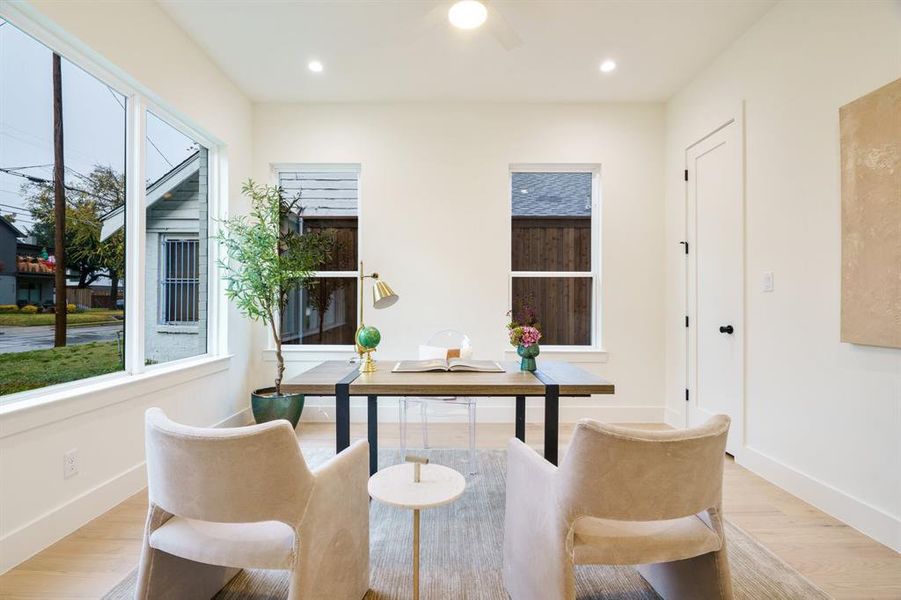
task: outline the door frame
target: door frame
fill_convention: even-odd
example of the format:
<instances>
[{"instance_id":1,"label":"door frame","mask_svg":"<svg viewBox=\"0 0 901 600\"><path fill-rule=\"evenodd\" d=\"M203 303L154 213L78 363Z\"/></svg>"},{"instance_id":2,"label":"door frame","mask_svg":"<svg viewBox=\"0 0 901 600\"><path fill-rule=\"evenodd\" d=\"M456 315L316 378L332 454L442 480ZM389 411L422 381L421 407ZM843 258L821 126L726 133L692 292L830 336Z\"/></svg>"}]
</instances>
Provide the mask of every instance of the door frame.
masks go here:
<instances>
[{"instance_id":1,"label":"door frame","mask_svg":"<svg viewBox=\"0 0 901 600\"><path fill-rule=\"evenodd\" d=\"M734 111L732 117L709 130L685 147L683 157L684 168L691 180L692 171L689 167L688 153L693 148L729 126L734 124L737 145L738 193L740 212L739 278L740 282L738 328L736 332L740 366L739 371L737 414L732 416L733 421L729 433L734 436L735 448L734 458L738 461L744 449L746 436L745 420L746 374L747 322L746 311L748 286L746 277L747 245L746 227L747 219L747 199L745 107L743 100ZM684 342L685 388L687 396L683 418L683 427L690 427L690 404L695 401L698 387L697 358L697 339L696 332L697 316L696 229L690 221L692 213L690 205L689 181L685 181L683 213L684 239L690 249L685 254L683 310L689 321L685 329Z\"/></svg>"}]
</instances>

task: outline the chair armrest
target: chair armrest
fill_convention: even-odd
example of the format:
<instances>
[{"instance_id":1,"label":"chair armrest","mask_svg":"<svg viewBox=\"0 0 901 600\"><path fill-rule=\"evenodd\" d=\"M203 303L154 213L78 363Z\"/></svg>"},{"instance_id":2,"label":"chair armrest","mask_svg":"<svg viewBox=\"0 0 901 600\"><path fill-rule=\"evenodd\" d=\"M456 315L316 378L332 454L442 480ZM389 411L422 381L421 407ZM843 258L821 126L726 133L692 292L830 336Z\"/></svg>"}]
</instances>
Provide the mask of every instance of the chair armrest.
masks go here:
<instances>
[{"instance_id":1,"label":"chair armrest","mask_svg":"<svg viewBox=\"0 0 901 600\"><path fill-rule=\"evenodd\" d=\"M364 488L366 488L369 476L368 470L369 448L368 440L358 440L323 464L311 470L318 483L321 477L327 478L332 477L346 477L355 474L360 477L359 473L361 465L366 466L362 475Z\"/></svg>"},{"instance_id":2,"label":"chair armrest","mask_svg":"<svg viewBox=\"0 0 901 600\"><path fill-rule=\"evenodd\" d=\"M510 440L507 447L506 501L505 524L505 542L509 541L517 545L533 543L532 536L537 532L546 532L559 529L549 525L560 520L560 513L556 501L555 478L558 469L520 440L515 438Z\"/></svg>"},{"instance_id":3,"label":"chair armrest","mask_svg":"<svg viewBox=\"0 0 901 600\"><path fill-rule=\"evenodd\" d=\"M323 465L313 470L314 480L312 494L302 521L298 529L300 558L293 575L297 587L298 597L321 598L360 598L369 586L369 498L367 486L369 477L369 443L360 439Z\"/></svg>"},{"instance_id":4,"label":"chair armrest","mask_svg":"<svg viewBox=\"0 0 901 600\"><path fill-rule=\"evenodd\" d=\"M565 553L566 529L565 516L558 503L557 492L557 468L518 439L511 439L507 447L507 471L506 504L504 531L503 570L505 585L511 598L535 599L542 598L564 598L569 596L548 590L565 590L567 575Z\"/></svg>"}]
</instances>

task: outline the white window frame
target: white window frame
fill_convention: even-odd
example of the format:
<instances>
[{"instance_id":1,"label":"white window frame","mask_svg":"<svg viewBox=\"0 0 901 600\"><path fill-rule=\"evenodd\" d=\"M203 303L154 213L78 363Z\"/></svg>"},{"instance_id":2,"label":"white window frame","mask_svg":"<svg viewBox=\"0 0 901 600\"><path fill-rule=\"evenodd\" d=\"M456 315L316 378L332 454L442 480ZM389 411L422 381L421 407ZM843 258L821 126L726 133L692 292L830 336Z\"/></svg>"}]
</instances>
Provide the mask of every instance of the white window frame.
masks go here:
<instances>
[{"instance_id":1,"label":"white window frame","mask_svg":"<svg viewBox=\"0 0 901 600\"><path fill-rule=\"evenodd\" d=\"M542 345L542 352L604 353L602 342L601 259L601 164L591 164L525 163L527 164L510 164L508 176L508 193L510 216L508 231L510 236L508 247L508 291L507 306L512 308L513 298L513 279L526 277L537 278L591 278L591 321L590 328L591 342L587 345ZM512 225L513 221L512 202L513 193L512 178L514 173L590 173L592 177L591 220L591 271L512 271Z\"/></svg>"},{"instance_id":2,"label":"white window frame","mask_svg":"<svg viewBox=\"0 0 901 600\"><path fill-rule=\"evenodd\" d=\"M324 172L355 172L357 176L357 251L356 264L359 265L361 259L363 234L362 221L363 213L361 163L273 163L271 167L271 184L279 186L281 173ZM287 360L291 360L290 355L303 356L305 361L315 354L322 354L325 359L334 355L352 357L356 347L352 344L290 344L282 346L282 351ZM360 272L358 267L356 270L342 271L316 271L312 276L318 278L356 278L358 286ZM275 341L270 330L267 336L267 349L263 354L268 359L273 359L275 350ZM359 305L355 313L355 328L359 326ZM356 290L358 298L360 290ZM282 323L278 323L279 329Z\"/></svg>"},{"instance_id":3,"label":"white window frame","mask_svg":"<svg viewBox=\"0 0 901 600\"><path fill-rule=\"evenodd\" d=\"M144 365L145 316L147 291L143 277L146 256L145 199L146 114L148 110L171 126L208 149L208 240L214 240L221 228L219 223L227 217L228 189L226 149L223 142L192 123L190 118L166 107L166 103L155 93L98 53L86 46L27 3L3 2L0 6L0 17L126 98L125 162L126 186L126 249L125 322L125 363L122 371L12 394L0 396L0 415L49 403L68 399L115 386L146 380L150 377L182 371L186 373L215 372L229 356L227 344L227 297L219 274L218 261L222 254L219 244L209 243L208 251L207 352L193 357L152 365Z\"/></svg>"}]
</instances>

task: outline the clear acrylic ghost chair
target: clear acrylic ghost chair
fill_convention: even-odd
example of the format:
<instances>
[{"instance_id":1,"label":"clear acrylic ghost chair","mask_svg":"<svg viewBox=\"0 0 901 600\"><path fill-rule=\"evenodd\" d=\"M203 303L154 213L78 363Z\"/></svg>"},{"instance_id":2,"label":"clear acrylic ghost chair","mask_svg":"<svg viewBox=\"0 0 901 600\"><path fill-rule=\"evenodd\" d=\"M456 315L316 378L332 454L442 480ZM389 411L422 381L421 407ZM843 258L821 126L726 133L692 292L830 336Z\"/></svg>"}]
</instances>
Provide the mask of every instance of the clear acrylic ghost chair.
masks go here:
<instances>
[{"instance_id":1,"label":"clear acrylic ghost chair","mask_svg":"<svg viewBox=\"0 0 901 600\"><path fill-rule=\"evenodd\" d=\"M418 405L420 409L422 436L422 444L424 448L429 448L428 435L428 407L432 404L450 404L466 406L468 411L469 455L469 473L473 475L476 471L475 435L476 431L476 400L471 397L401 397L400 402L400 430L401 456L406 455L407 441L407 415L409 406ZM464 333L451 329L445 329L438 332L431 336L424 347L420 347L420 359L438 358L429 352L429 349L441 348L447 350L459 350L461 358L470 358L472 353L471 339Z\"/></svg>"}]
</instances>

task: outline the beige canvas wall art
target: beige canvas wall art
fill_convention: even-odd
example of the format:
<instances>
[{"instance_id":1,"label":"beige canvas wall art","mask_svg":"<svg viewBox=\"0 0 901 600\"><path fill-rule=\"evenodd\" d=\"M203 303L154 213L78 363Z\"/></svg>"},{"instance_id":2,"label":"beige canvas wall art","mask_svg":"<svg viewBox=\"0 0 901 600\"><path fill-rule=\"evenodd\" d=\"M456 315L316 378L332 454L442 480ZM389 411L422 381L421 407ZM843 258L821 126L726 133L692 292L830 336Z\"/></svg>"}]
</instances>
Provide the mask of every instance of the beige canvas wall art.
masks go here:
<instances>
[{"instance_id":1,"label":"beige canvas wall art","mask_svg":"<svg viewBox=\"0 0 901 600\"><path fill-rule=\"evenodd\" d=\"M857 344L901 348L901 78L840 108L842 231L841 341Z\"/></svg>"}]
</instances>

